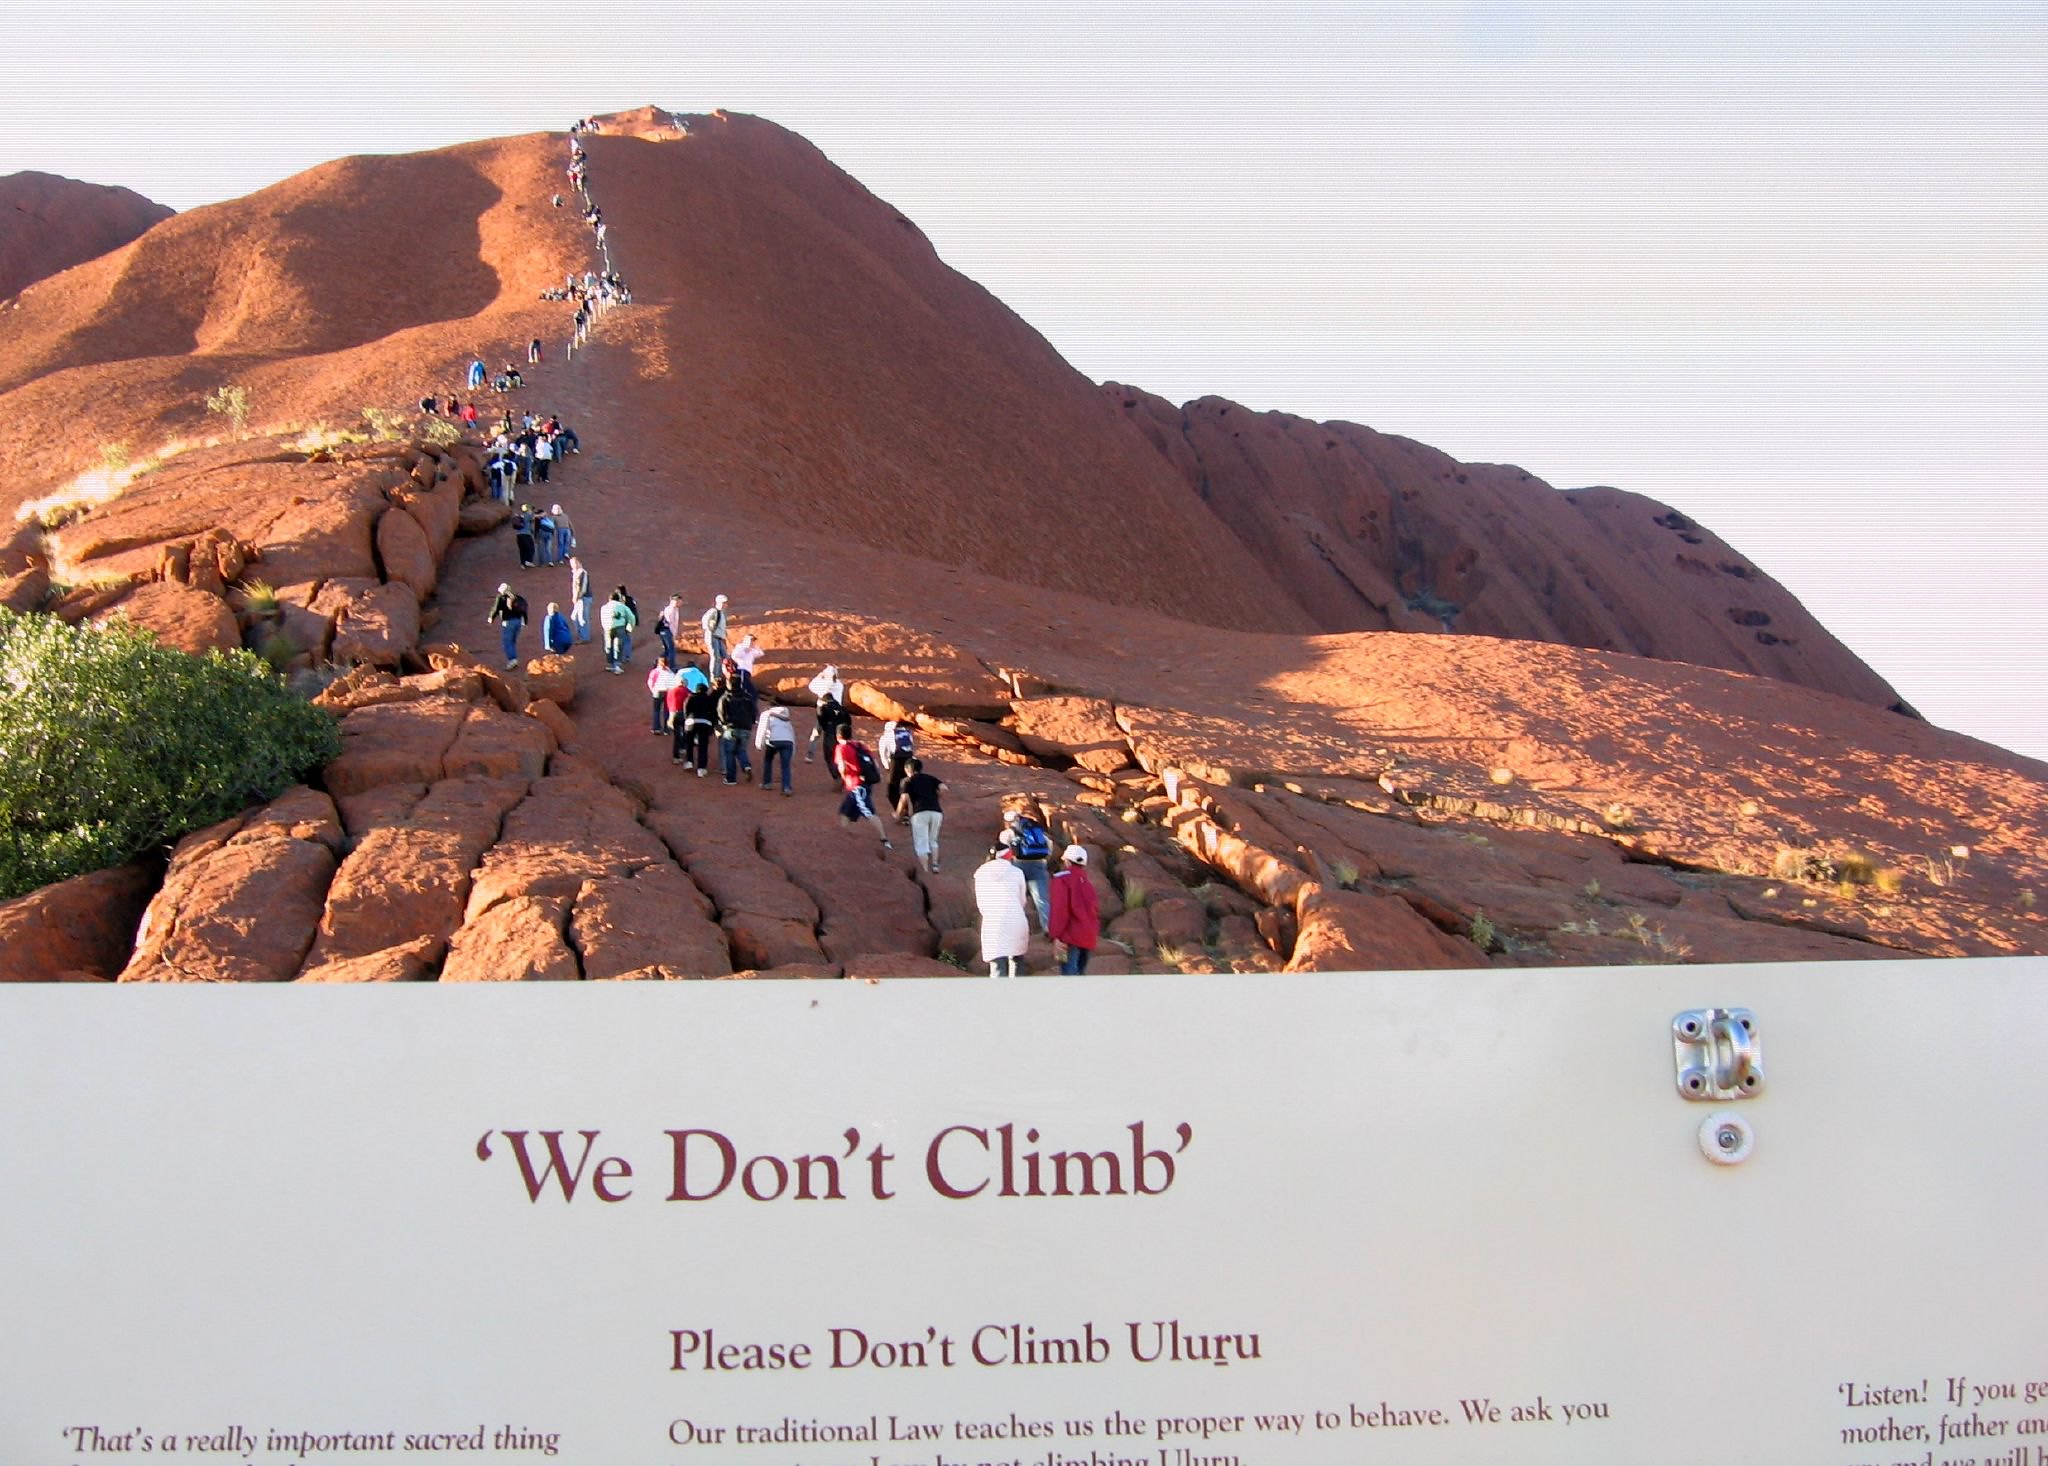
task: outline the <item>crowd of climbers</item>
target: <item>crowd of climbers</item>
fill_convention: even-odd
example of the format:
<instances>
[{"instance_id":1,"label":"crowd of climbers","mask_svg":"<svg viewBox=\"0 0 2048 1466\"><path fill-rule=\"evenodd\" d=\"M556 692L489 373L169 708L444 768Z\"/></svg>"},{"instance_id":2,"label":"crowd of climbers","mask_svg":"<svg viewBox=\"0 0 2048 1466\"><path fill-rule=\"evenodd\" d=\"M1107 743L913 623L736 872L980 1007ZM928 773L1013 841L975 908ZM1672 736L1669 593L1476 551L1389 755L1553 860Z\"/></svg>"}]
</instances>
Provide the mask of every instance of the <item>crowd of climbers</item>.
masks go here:
<instances>
[{"instance_id":1,"label":"crowd of climbers","mask_svg":"<svg viewBox=\"0 0 2048 1466\"><path fill-rule=\"evenodd\" d=\"M731 598L721 593L694 619L678 592L656 613L652 630L660 648L647 673L650 734L667 737L672 764L701 780L716 766L725 786L755 784L763 792L793 796L797 733L791 709L760 697L753 676L764 649L751 633L734 638ZM581 448L579 438L554 414L514 413L508 404L492 427L487 464L493 498L519 503L511 521L520 569L567 567L566 601L548 601L540 629L545 650L563 656L598 638L608 672L623 676L632 665L636 632L644 636L638 603L626 585L618 584L599 607L570 516L559 501L540 510L514 493L521 486L552 484L551 474ZM988 858L973 874L983 958L992 977L1018 977L1034 924L1055 942L1063 973L1084 974L1099 936L1100 916L1083 846L1066 846L1056 875L1044 810L1010 808ZM827 664L807 685L816 710L803 743L803 762L824 762L843 829L871 829L882 852L893 851L892 828L908 827L914 856L925 871L938 873L945 783L917 757L915 731L907 721L886 721L874 750L858 739L838 667ZM579 348L598 313L631 298L611 266L602 214L590 197L588 156L578 139L602 128L595 119L581 119L571 129L570 182L580 195L604 266L543 295L579 303L569 350ZM507 669L518 666L520 637L531 614L525 597L508 581L500 583L486 622L498 626ZM469 390L481 391L487 379L501 396L523 389L523 374L510 362L492 379L480 354L469 364ZM444 407L435 397L422 398L422 412L448 414L482 437L474 401L459 404L451 393ZM528 366L543 363L543 342L526 344ZM701 662L684 651L693 639L701 650Z\"/></svg>"}]
</instances>

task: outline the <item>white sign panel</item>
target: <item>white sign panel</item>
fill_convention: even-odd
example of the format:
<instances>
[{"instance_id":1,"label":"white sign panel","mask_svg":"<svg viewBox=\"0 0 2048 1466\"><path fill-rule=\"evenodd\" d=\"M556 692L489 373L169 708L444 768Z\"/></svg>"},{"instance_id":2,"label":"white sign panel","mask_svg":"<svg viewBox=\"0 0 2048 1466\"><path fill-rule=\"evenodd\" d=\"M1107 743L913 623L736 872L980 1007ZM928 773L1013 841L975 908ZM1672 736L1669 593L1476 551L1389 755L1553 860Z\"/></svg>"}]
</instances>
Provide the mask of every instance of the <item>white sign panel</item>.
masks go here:
<instances>
[{"instance_id":1,"label":"white sign panel","mask_svg":"<svg viewBox=\"0 0 2048 1466\"><path fill-rule=\"evenodd\" d=\"M0 1016L0 1461L23 1466L172 1458L309 1466L536 1461L761 1466L1258 1466L1342 1462L1792 1462L1839 1466L2048 1466L2048 1065L2048 963L2033 960L1292 977L296 990L55 988L9 994ZM1741 1099L1696 1103L1680 1094L1674 1015L1735 1007L1753 1014L1756 1080ZM1740 1068L1710 1032L1703 1063L1725 1080Z\"/></svg>"}]
</instances>

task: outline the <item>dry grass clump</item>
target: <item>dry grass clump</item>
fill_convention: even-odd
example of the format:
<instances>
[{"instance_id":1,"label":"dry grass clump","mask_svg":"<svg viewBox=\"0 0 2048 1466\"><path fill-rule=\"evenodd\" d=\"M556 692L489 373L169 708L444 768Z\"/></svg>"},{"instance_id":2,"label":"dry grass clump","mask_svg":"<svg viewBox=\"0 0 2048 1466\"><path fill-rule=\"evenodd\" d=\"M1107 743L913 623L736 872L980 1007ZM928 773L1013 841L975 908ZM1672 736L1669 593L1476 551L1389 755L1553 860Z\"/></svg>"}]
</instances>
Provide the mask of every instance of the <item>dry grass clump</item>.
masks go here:
<instances>
[{"instance_id":1,"label":"dry grass clump","mask_svg":"<svg viewBox=\"0 0 2048 1466\"><path fill-rule=\"evenodd\" d=\"M1780 847L1773 856L1770 874L1778 880L1852 888L1880 883L1881 868L1870 852L1854 849L1838 852L1815 848Z\"/></svg>"}]
</instances>

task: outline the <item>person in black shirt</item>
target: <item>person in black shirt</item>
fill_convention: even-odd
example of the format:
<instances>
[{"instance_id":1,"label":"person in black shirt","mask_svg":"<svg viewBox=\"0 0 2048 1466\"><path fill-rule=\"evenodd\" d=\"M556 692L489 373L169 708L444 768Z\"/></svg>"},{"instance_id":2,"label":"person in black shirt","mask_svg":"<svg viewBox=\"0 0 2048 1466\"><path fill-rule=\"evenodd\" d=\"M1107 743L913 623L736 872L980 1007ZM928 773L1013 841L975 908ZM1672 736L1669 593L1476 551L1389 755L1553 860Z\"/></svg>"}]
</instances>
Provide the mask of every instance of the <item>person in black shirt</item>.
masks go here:
<instances>
[{"instance_id":1,"label":"person in black shirt","mask_svg":"<svg viewBox=\"0 0 2048 1466\"><path fill-rule=\"evenodd\" d=\"M715 684L707 683L687 696L681 714L681 723L677 730L682 757L679 761L686 763L700 778L706 776L709 766L711 737L717 716L719 692Z\"/></svg>"},{"instance_id":2,"label":"person in black shirt","mask_svg":"<svg viewBox=\"0 0 2048 1466\"><path fill-rule=\"evenodd\" d=\"M907 819L911 825L913 846L917 858L930 873L939 871L939 834L942 821L940 797L946 786L937 777L925 772L922 760L914 757L907 764L909 776L903 783L896 807L899 820Z\"/></svg>"}]
</instances>

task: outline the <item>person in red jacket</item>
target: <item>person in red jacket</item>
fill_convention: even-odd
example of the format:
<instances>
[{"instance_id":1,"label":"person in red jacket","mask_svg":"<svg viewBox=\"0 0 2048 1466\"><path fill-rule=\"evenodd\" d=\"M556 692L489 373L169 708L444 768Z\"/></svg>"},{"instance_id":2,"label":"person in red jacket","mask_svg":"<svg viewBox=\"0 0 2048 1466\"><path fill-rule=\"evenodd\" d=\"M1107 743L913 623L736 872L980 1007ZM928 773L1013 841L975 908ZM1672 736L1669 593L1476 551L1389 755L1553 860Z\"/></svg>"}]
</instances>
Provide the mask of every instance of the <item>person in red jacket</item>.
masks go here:
<instances>
[{"instance_id":1,"label":"person in red jacket","mask_svg":"<svg viewBox=\"0 0 2048 1466\"><path fill-rule=\"evenodd\" d=\"M1070 844L1062 854L1063 868L1049 880L1051 889L1049 935L1066 949L1060 972L1069 975L1084 974L1099 937L1099 900L1086 869L1088 858L1086 848Z\"/></svg>"},{"instance_id":2,"label":"person in red jacket","mask_svg":"<svg viewBox=\"0 0 2048 1466\"><path fill-rule=\"evenodd\" d=\"M850 828L862 820L870 821L880 837L881 850L893 850L886 828L877 817L870 792L872 785L879 781L879 772L865 746L849 737L832 749L832 761L845 791L839 809L843 827Z\"/></svg>"}]
</instances>

